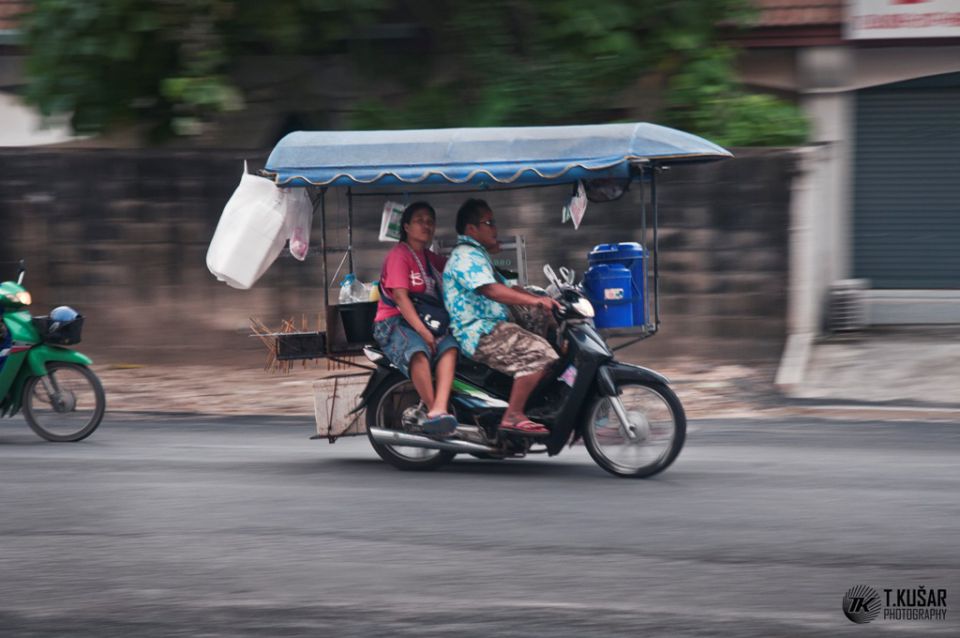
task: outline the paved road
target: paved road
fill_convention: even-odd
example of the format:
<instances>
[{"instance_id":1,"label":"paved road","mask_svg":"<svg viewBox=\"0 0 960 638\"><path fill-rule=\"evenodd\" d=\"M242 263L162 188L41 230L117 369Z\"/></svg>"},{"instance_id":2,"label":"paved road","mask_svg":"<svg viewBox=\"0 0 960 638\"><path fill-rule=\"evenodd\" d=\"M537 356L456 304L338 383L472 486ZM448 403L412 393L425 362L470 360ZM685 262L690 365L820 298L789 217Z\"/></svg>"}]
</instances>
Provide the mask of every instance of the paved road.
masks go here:
<instances>
[{"instance_id":1,"label":"paved road","mask_svg":"<svg viewBox=\"0 0 960 638\"><path fill-rule=\"evenodd\" d=\"M646 482L615 479L594 466L582 448L555 457L501 462L466 459L433 474L401 473L381 463L364 440L308 441L310 424L289 419L119 418L114 414L88 442L58 445L41 442L19 421L0 421L0 636L459 636L730 636L957 635L960 630L960 516L960 426L945 424L892 424L695 422L685 451L668 473ZM867 627L850 623L840 612L843 593L856 583L881 588L947 588L948 616L945 622L876 621Z\"/></svg>"}]
</instances>

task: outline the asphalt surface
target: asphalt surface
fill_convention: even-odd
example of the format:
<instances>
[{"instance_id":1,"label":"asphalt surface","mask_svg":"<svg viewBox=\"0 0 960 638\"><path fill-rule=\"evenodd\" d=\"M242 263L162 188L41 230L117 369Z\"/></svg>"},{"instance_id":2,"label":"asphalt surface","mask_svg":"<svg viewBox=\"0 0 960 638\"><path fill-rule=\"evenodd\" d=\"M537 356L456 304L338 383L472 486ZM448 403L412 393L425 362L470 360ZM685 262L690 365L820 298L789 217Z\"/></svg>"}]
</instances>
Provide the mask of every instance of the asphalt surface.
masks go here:
<instances>
[{"instance_id":1,"label":"asphalt surface","mask_svg":"<svg viewBox=\"0 0 960 638\"><path fill-rule=\"evenodd\" d=\"M0 636L76 636L508 636L941 636L960 634L960 544L956 528L960 509L960 427L951 424L889 423L696 421L677 464L657 478L639 481L613 478L595 466L581 447L555 457L505 461L459 460L436 473L402 473L380 462L365 440L308 441L313 423L293 418L114 416L86 442L72 444L45 444L18 419L0 421ZM876 620L868 626L853 624L840 611L844 592L860 583L877 588L946 588L946 621Z\"/></svg>"}]
</instances>

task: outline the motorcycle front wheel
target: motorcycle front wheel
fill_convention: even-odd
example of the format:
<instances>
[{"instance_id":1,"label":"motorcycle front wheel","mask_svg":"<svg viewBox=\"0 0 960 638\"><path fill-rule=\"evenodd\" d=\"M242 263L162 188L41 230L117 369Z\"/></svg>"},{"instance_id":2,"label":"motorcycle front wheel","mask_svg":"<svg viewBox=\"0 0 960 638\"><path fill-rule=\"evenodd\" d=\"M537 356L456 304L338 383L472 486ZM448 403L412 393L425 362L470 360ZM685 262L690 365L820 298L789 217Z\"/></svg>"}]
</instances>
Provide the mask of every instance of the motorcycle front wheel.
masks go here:
<instances>
[{"instance_id":1,"label":"motorcycle front wheel","mask_svg":"<svg viewBox=\"0 0 960 638\"><path fill-rule=\"evenodd\" d=\"M43 378L34 376L28 379L24 386L22 398L22 409L28 424L34 432L46 440L54 442L70 442L79 441L89 436L100 425L106 406L104 390L97 376L85 366L61 362L54 362L47 365L49 389L43 382Z\"/></svg>"},{"instance_id":2,"label":"motorcycle front wheel","mask_svg":"<svg viewBox=\"0 0 960 638\"><path fill-rule=\"evenodd\" d=\"M609 397L595 397L588 408L583 437L589 454L600 467L616 476L638 478L648 477L663 471L676 459L685 442L686 420L681 403L673 391L664 384L643 382L624 382L617 385L629 424L622 423Z\"/></svg>"},{"instance_id":3,"label":"motorcycle front wheel","mask_svg":"<svg viewBox=\"0 0 960 638\"><path fill-rule=\"evenodd\" d=\"M420 402L420 398L411 381L398 374L387 380L369 401L366 416L369 441L381 459L401 470L434 470L448 463L455 457L455 453L441 450L384 444L376 442L370 433L370 428L405 431L402 421L403 410L417 406Z\"/></svg>"}]
</instances>

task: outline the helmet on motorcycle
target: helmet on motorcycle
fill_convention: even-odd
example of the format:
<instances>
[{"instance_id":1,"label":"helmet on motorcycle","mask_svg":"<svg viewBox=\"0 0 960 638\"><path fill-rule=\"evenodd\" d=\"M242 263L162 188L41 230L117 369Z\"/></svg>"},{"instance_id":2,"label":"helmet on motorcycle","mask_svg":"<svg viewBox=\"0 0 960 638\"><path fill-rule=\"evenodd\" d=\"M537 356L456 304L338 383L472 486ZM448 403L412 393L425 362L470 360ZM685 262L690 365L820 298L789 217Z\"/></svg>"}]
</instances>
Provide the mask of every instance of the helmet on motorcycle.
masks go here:
<instances>
[{"instance_id":1,"label":"helmet on motorcycle","mask_svg":"<svg viewBox=\"0 0 960 638\"><path fill-rule=\"evenodd\" d=\"M52 321L60 322L62 323L72 321L78 317L78 313L73 308L66 306L62 306L55 308L51 311L49 316Z\"/></svg>"}]
</instances>

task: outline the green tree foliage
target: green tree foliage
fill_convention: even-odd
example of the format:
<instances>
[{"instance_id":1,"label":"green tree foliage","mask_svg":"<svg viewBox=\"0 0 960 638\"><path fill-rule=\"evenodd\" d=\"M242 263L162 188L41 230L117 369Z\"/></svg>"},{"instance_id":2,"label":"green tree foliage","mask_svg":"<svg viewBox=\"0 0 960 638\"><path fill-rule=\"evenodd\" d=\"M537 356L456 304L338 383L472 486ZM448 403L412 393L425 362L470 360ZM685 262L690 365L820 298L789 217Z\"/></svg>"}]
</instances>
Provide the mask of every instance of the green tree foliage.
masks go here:
<instances>
[{"instance_id":1,"label":"green tree foliage","mask_svg":"<svg viewBox=\"0 0 960 638\"><path fill-rule=\"evenodd\" d=\"M765 94L746 93L735 84L732 69L734 52L728 48L717 46L694 53L680 70L670 78L668 94L668 108L665 112L665 123L697 133L725 146L771 145L787 146L801 143L808 138L808 122L796 106Z\"/></svg>"},{"instance_id":2,"label":"green tree foliage","mask_svg":"<svg viewBox=\"0 0 960 638\"><path fill-rule=\"evenodd\" d=\"M27 54L27 100L39 107L43 114L71 113L73 129L81 133L98 133L118 125L147 125L153 138L192 133L205 118L219 111L243 108L243 98L231 76L232 62L238 52L323 54L335 49L357 25L373 20L382 0L307 0L268 2L247 0L34 0L22 23Z\"/></svg>"},{"instance_id":3,"label":"green tree foliage","mask_svg":"<svg viewBox=\"0 0 960 638\"><path fill-rule=\"evenodd\" d=\"M429 3L430 9L411 16L426 27L422 55L392 60L391 73L402 77L405 85L413 89L410 99L400 103L366 102L354 122L363 127L396 127L424 120L444 126L467 125L556 124L620 118L622 109L613 103L616 95L647 74L669 75L681 68L686 57L716 46L718 24L745 17L748 3L743 0L610 1L585 3L581 0L493 0L473 2L447 0L437 12L437 3Z\"/></svg>"},{"instance_id":4,"label":"green tree foliage","mask_svg":"<svg viewBox=\"0 0 960 638\"><path fill-rule=\"evenodd\" d=\"M26 97L46 114L71 113L74 130L83 133L98 132L113 124L146 122L160 127L172 125L179 115L201 112L210 108L223 108L239 102L239 97L224 74L224 53L222 39L216 27L218 13L227 7L215 0L199 0L195 3L142 0L94 0L79 2L68 0L37 0L24 22L29 82Z\"/></svg>"},{"instance_id":5,"label":"green tree foliage","mask_svg":"<svg viewBox=\"0 0 960 638\"><path fill-rule=\"evenodd\" d=\"M148 123L156 135L190 133L215 112L244 106L234 79L238 54L345 55L369 87L366 96L378 95L375 87L399 87L353 105L351 126L376 128L558 124L622 119L628 115L616 96L643 77L663 78L666 108L658 120L731 144L788 144L802 141L806 126L795 108L770 96L745 94L735 85L732 53L718 44L717 25L734 23L749 13L749 0L609 0L591 3L574 0L282 0L271 3L244 0L36 0L25 24L30 83L27 97L48 114L70 112L79 132L98 132L119 124Z\"/></svg>"}]
</instances>

